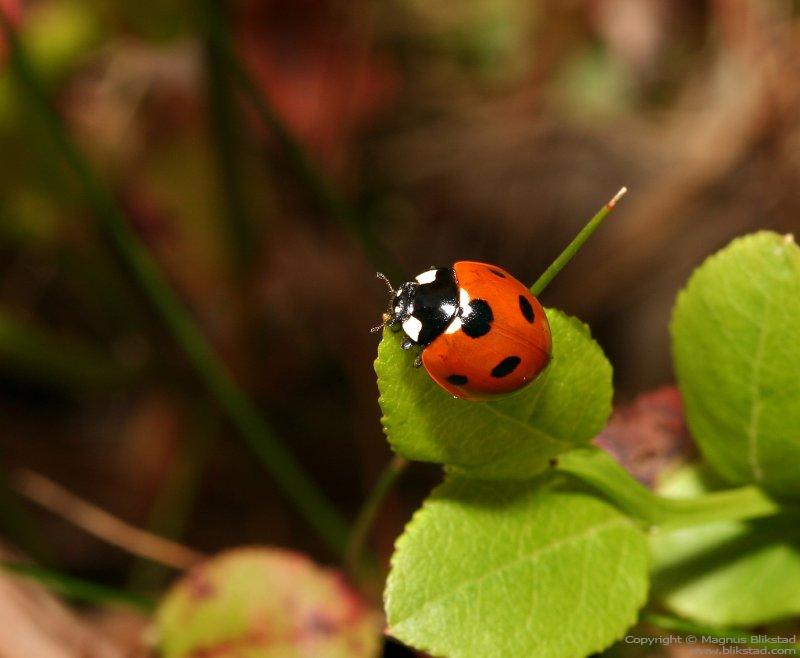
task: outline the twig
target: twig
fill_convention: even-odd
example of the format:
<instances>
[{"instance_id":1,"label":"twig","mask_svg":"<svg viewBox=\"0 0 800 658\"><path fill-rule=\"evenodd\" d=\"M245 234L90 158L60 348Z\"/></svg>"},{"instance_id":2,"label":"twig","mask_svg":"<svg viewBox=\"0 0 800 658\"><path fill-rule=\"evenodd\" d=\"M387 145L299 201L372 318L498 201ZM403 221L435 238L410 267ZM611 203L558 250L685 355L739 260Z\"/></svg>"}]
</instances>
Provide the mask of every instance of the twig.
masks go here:
<instances>
[{"instance_id":1,"label":"twig","mask_svg":"<svg viewBox=\"0 0 800 658\"><path fill-rule=\"evenodd\" d=\"M161 270L128 224L110 192L102 183L71 139L60 119L49 103L42 84L21 47L15 32L0 11L0 25L10 47L10 69L17 82L30 98L57 150L75 173L87 197L98 227L110 240L117 252L155 308L213 397L239 430L279 486L320 536L336 552L343 551L347 530L343 519L274 433L251 401L234 381L168 283Z\"/></svg>"},{"instance_id":2,"label":"twig","mask_svg":"<svg viewBox=\"0 0 800 658\"><path fill-rule=\"evenodd\" d=\"M12 486L21 495L69 521L92 535L133 554L179 570L186 570L204 559L203 554L130 525L91 503L86 501L42 475L27 469L19 469L12 475Z\"/></svg>"},{"instance_id":3,"label":"twig","mask_svg":"<svg viewBox=\"0 0 800 658\"><path fill-rule=\"evenodd\" d=\"M396 454L384 469L358 513L352 528L345 553L344 566L346 571L355 581L367 539L381 505L409 464L408 460Z\"/></svg>"}]
</instances>

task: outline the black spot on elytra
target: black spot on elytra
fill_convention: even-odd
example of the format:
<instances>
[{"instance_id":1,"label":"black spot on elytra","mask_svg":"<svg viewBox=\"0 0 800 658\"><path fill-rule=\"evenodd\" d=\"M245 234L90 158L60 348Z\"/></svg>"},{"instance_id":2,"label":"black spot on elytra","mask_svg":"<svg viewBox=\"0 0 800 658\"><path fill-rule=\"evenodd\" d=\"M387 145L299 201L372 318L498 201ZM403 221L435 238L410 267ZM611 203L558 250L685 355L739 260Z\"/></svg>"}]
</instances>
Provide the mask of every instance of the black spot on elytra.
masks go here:
<instances>
[{"instance_id":1,"label":"black spot on elytra","mask_svg":"<svg viewBox=\"0 0 800 658\"><path fill-rule=\"evenodd\" d=\"M511 356L507 357L497 364L491 372L492 377L498 378L502 378L512 373L521 362L521 358L517 356Z\"/></svg>"},{"instance_id":2,"label":"black spot on elytra","mask_svg":"<svg viewBox=\"0 0 800 658\"><path fill-rule=\"evenodd\" d=\"M452 384L458 386L462 386L468 383L468 379L466 376L458 374L452 374L445 379Z\"/></svg>"},{"instance_id":3,"label":"black spot on elytra","mask_svg":"<svg viewBox=\"0 0 800 658\"><path fill-rule=\"evenodd\" d=\"M480 299L476 299L471 301L467 307L467 313L462 315L462 329L465 334L472 338L478 338L488 333L491 328L491 323L494 319L493 313L491 307L485 300Z\"/></svg>"},{"instance_id":4,"label":"black spot on elytra","mask_svg":"<svg viewBox=\"0 0 800 658\"><path fill-rule=\"evenodd\" d=\"M496 276L502 278L506 278L506 275L502 272L498 270L489 267L489 271Z\"/></svg>"},{"instance_id":5,"label":"black spot on elytra","mask_svg":"<svg viewBox=\"0 0 800 658\"><path fill-rule=\"evenodd\" d=\"M519 297L519 303L520 309L522 314L529 323L533 323L535 318L533 309L530 303L525 296L521 295Z\"/></svg>"}]
</instances>

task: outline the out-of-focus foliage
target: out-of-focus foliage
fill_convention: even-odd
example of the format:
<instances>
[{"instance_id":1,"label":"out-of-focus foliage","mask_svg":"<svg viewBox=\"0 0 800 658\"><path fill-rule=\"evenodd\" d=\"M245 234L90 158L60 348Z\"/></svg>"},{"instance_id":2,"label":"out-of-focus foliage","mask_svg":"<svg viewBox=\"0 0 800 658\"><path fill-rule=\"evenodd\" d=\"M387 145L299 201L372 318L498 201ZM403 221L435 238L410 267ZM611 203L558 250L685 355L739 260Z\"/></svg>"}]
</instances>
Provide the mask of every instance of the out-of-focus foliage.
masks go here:
<instances>
[{"instance_id":1,"label":"out-of-focus foliage","mask_svg":"<svg viewBox=\"0 0 800 658\"><path fill-rule=\"evenodd\" d=\"M321 658L373 658L380 644L378 618L346 583L341 575L321 568L303 556L286 551L262 548L247 548L228 552L196 567L170 589L157 611L158 644L165 658L188 658L203 653L258 658L301 658L312 655Z\"/></svg>"}]
</instances>

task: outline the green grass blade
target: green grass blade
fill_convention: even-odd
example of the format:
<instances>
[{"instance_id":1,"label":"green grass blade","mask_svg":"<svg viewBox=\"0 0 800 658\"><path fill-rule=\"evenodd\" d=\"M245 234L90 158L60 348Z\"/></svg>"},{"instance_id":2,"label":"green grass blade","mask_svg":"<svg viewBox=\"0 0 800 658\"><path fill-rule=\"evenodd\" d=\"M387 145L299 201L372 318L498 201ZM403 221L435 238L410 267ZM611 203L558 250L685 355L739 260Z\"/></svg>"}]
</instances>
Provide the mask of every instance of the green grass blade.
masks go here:
<instances>
[{"instance_id":1,"label":"green grass blade","mask_svg":"<svg viewBox=\"0 0 800 658\"><path fill-rule=\"evenodd\" d=\"M618 191L616 195L599 210L589 221L551 265L545 271L530 288L534 296L539 296L565 266L569 263L604 220L613 210L618 202L627 192L627 188L623 187Z\"/></svg>"},{"instance_id":2,"label":"green grass blade","mask_svg":"<svg viewBox=\"0 0 800 658\"><path fill-rule=\"evenodd\" d=\"M221 189L225 202L227 218L226 227L234 256L233 260L240 275L246 274L255 261L258 232L249 211L246 195L242 154L242 137L238 128L244 123L236 105L234 90L226 70L226 52L230 39L230 12L226 4L213 0L197 0L198 9L205 17L206 21L215 25L219 39L206 38L204 46L204 57L206 65L206 92L212 141L218 167Z\"/></svg>"},{"instance_id":3,"label":"green grass blade","mask_svg":"<svg viewBox=\"0 0 800 658\"><path fill-rule=\"evenodd\" d=\"M358 241L366 256L376 268L386 273L392 278L399 278L401 272L394 258L377 239L368 225L367 218L337 190L286 126L245 67L229 46L219 22L207 21L205 26L208 38L223 57L229 74L262 123L274 136L295 177L303 184L317 208L340 222Z\"/></svg>"},{"instance_id":4,"label":"green grass blade","mask_svg":"<svg viewBox=\"0 0 800 658\"><path fill-rule=\"evenodd\" d=\"M105 389L129 382L133 372L99 351L87 345L58 337L28 322L19 320L0 309L0 367L25 378L48 384L81 389Z\"/></svg>"},{"instance_id":5,"label":"green grass blade","mask_svg":"<svg viewBox=\"0 0 800 658\"><path fill-rule=\"evenodd\" d=\"M148 598L97 584L33 565L0 561L0 568L10 574L35 581L52 591L69 600L99 606L118 605L136 609L142 612L149 613L153 611L156 603Z\"/></svg>"}]
</instances>

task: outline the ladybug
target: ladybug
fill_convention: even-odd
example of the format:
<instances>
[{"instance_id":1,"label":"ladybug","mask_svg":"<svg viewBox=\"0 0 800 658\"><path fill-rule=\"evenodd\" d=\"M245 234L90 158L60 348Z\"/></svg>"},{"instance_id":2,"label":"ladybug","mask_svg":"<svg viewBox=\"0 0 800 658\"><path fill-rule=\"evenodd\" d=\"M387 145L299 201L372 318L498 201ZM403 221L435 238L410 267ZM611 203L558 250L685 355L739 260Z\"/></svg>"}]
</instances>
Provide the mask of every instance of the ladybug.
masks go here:
<instances>
[{"instance_id":1,"label":"ladybug","mask_svg":"<svg viewBox=\"0 0 800 658\"><path fill-rule=\"evenodd\" d=\"M527 287L502 268L482 262L458 261L451 267L432 267L394 290L386 277L379 273L390 289L391 305L377 331L385 326L404 333L402 349L417 347L421 350L414 365L422 365L437 384L455 397L475 401L491 399L517 391L533 381L549 365L552 345L550 327L543 308Z\"/></svg>"}]
</instances>

